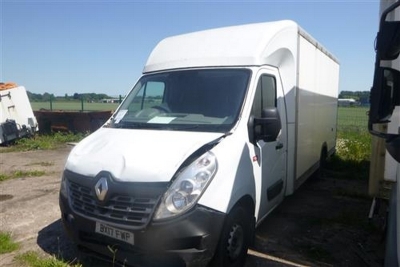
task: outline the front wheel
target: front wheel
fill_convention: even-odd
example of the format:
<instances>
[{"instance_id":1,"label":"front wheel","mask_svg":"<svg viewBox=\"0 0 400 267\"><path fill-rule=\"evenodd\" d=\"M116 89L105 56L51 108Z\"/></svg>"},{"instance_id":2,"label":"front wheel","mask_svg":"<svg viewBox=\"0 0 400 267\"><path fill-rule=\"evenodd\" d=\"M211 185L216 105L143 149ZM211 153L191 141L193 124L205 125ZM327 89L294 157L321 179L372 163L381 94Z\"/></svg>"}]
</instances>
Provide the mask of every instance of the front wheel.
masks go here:
<instances>
[{"instance_id":1,"label":"front wheel","mask_svg":"<svg viewBox=\"0 0 400 267\"><path fill-rule=\"evenodd\" d=\"M239 267L244 265L247 255L247 251L251 241L254 226L252 224L251 216L246 211L244 207L240 206L234 208L229 214L226 219L215 254L210 266L233 267Z\"/></svg>"}]
</instances>

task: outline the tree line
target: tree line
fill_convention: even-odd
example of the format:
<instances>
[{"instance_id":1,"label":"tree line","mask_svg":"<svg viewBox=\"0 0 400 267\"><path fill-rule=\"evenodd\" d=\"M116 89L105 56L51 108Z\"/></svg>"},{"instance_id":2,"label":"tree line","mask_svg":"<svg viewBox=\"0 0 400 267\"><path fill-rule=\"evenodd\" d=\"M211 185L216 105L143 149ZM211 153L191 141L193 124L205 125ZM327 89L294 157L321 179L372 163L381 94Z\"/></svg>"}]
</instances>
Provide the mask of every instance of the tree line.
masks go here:
<instances>
[{"instance_id":1,"label":"tree line","mask_svg":"<svg viewBox=\"0 0 400 267\"><path fill-rule=\"evenodd\" d=\"M72 95L65 94L64 96L56 96L52 94L46 92L42 94L33 93L29 91L27 91L27 93L28 97L31 102L38 102L61 101L66 101L83 100L86 102L99 102L103 100L103 99L107 99L114 98L104 94L90 93L86 93L78 94L80 93L75 93Z\"/></svg>"},{"instance_id":2,"label":"tree line","mask_svg":"<svg viewBox=\"0 0 400 267\"><path fill-rule=\"evenodd\" d=\"M65 94L64 96L54 96L54 94L46 93L42 94L38 94L27 91L28 97L30 101L35 102L47 102L51 100L56 100L54 101L60 100L64 101L83 100L87 102L99 102L105 99L110 99L116 97L111 97L105 94L89 93L75 93L72 95ZM351 98L359 102L365 103L369 103L370 91L341 91L338 98L344 98L346 99Z\"/></svg>"},{"instance_id":3,"label":"tree line","mask_svg":"<svg viewBox=\"0 0 400 267\"><path fill-rule=\"evenodd\" d=\"M353 99L362 104L368 104L370 99L370 91L341 91L338 97L338 98L345 99Z\"/></svg>"}]
</instances>

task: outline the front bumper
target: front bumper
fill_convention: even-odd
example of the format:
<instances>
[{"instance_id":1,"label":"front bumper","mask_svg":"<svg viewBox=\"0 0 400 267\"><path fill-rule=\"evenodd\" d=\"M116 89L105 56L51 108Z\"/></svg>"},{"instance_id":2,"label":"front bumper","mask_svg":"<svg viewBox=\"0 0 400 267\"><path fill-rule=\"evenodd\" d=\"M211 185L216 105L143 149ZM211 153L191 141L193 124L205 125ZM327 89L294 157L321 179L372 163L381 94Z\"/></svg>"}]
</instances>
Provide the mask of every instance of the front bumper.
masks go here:
<instances>
[{"instance_id":1,"label":"front bumper","mask_svg":"<svg viewBox=\"0 0 400 267\"><path fill-rule=\"evenodd\" d=\"M67 199L60 193L60 206L63 224L68 234L73 240L84 252L125 265L134 266L205 266L213 256L225 218L225 214L199 206L190 212L179 217L165 222L151 222L144 229L134 231L128 228L117 226L122 230L128 231L134 234L134 245L128 244L118 240L96 233L95 230L96 220L84 217L76 213L71 209Z\"/></svg>"}]
</instances>

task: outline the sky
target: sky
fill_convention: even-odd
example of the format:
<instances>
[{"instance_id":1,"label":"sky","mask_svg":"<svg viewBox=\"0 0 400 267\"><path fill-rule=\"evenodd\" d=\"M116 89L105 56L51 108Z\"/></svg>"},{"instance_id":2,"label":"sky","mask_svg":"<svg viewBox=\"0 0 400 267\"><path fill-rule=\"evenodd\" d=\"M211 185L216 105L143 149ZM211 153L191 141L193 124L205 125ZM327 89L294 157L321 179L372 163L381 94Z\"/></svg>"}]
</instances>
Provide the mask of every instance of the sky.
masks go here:
<instances>
[{"instance_id":1,"label":"sky","mask_svg":"<svg viewBox=\"0 0 400 267\"><path fill-rule=\"evenodd\" d=\"M0 82L14 82L25 87L29 92L41 94L46 92L57 96L72 95L76 93L102 93L112 96L125 95L134 85L141 75L148 56L157 43L168 36L219 27L287 19L293 20L317 40L329 51L337 57L340 63L340 76L339 91L369 91L372 84L374 62L375 58L374 43L378 27L379 0L352 0L306 0L222 1L201 0L193 1L148 1L120 0L116 1L96 0L0 0Z\"/></svg>"}]
</instances>

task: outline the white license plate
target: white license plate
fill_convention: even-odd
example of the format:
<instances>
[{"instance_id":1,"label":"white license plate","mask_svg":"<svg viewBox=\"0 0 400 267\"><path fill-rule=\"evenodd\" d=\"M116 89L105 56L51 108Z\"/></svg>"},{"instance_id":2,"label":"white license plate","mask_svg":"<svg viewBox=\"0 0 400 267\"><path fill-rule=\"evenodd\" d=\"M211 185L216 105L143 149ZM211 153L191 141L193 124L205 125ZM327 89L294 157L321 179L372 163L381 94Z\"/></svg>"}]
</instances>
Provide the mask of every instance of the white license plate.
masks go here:
<instances>
[{"instance_id":1,"label":"white license plate","mask_svg":"<svg viewBox=\"0 0 400 267\"><path fill-rule=\"evenodd\" d=\"M95 232L112 238L128 243L133 245L134 243L134 234L130 232L113 227L110 226L99 222L96 222Z\"/></svg>"}]
</instances>

